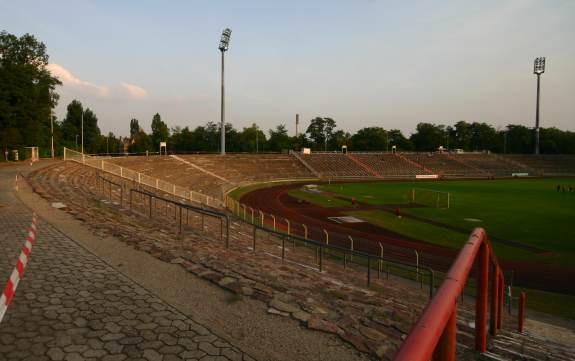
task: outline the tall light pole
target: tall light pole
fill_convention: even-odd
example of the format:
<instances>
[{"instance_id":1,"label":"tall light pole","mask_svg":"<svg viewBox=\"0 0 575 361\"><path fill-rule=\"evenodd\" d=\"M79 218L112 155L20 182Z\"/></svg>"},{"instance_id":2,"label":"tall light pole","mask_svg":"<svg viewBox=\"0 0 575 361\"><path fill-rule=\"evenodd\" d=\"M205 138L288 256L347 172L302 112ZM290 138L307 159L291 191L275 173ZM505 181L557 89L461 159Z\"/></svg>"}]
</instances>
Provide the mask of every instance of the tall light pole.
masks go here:
<instances>
[{"instance_id":1,"label":"tall light pole","mask_svg":"<svg viewBox=\"0 0 575 361\"><path fill-rule=\"evenodd\" d=\"M83 133L84 127L84 112L82 107L81 120L81 152L83 155L84 151L84 131Z\"/></svg>"},{"instance_id":2,"label":"tall light pole","mask_svg":"<svg viewBox=\"0 0 575 361\"><path fill-rule=\"evenodd\" d=\"M225 28L222 33L219 45L219 49L221 52L221 155L225 155L225 112L224 77L224 53L228 50L231 31L229 28Z\"/></svg>"},{"instance_id":3,"label":"tall light pole","mask_svg":"<svg viewBox=\"0 0 575 361\"><path fill-rule=\"evenodd\" d=\"M54 95L50 94L51 103L50 104L50 111L51 129L51 157L53 160L54 156L54 138L53 119L52 105L53 103L53 96Z\"/></svg>"},{"instance_id":4,"label":"tall light pole","mask_svg":"<svg viewBox=\"0 0 575 361\"><path fill-rule=\"evenodd\" d=\"M540 101L540 76L545 70L545 57L540 57L535 59L534 64L534 72L537 76L537 90L536 109L536 113L535 136L535 149L534 154L540 154L539 135L539 111L540 105L539 107Z\"/></svg>"}]
</instances>

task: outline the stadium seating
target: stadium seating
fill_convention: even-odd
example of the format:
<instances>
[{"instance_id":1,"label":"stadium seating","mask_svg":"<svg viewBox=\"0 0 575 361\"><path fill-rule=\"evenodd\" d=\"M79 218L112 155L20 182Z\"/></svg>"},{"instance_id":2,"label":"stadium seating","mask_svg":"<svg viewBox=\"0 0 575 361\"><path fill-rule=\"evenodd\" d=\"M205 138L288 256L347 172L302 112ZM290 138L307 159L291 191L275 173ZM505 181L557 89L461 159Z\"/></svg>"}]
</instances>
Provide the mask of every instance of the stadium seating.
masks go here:
<instances>
[{"instance_id":1,"label":"stadium seating","mask_svg":"<svg viewBox=\"0 0 575 361\"><path fill-rule=\"evenodd\" d=\"M301 158L318 173L321 177L330 178L371 178L373 175L344 154L340 153L314 153L307 155L301 155Z\"/></svg>"},{"instance_id":2,"label":"stadium seating","mask_svg":"<svg viewBox=\"0 0 575 361\"><path fill-rule=\"evenodd\" d=\"M219 176L224 178L233 183L238 183L254 181L261 181L279 179L309 178L314 176L294 157L286 154L227 154L223 157L219 155L178 155L183 159Z\"/></svg>"},{"instance_id":3,"label":"stadium seating","mask_svg":"<svg viewBox=\"0 0 575 361\"><path fill-rule=\"evenodd\" d=\"M502 158L518 163L524 166L524 169L530 169L534 171L539 175L560 175L558 176L567 175L575 175L575 155L504 155Z\"/></svg>"},{"instance_id":4,"label":"stadium seating","mask_svg":"<svg viewBox=\"0 0 575 361\"><path fill-rule=\"evenodd\" d=\"M411 161L421 165L427 169L432 170L434 174L440 175L444 177L458 178L471 177L481 177L486 175L486 172L471 166L467 165L463 162L457 160L447 153L407 153L403 155Z\"/></svg>"},{"instance_id":5,"label":"stadium seating","mask_svg":"<svg viewBox=\"0 0 575 361\"><path fill-rule=\"evenodd\" d=\"M360 161L368 166L384 178L404 178L413 177L419 174L426 174L425 170L421 167L409 162L396 154L388 153L353 153L353 156Z\"/></svg>"}]
</instances>

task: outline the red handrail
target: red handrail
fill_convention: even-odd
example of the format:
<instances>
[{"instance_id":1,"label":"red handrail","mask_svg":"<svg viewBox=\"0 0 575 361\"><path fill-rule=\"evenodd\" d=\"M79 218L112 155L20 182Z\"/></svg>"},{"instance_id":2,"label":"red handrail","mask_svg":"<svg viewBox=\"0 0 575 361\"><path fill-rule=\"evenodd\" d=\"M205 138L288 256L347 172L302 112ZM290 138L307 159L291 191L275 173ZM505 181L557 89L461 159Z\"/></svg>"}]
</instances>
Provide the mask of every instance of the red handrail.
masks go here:
<instances>
[{"instance_id":1,"label":"red handrail","mask_svg":"<svg viewBox=\"0 0 575 361\"><path fill-rule=\"evenodd\" d=\"M463 290L474 262L478 261L477 274L476 306L475 325L475 349L480 352L485 352L487 344L487 320L489 263L493 266L492 277L491 320L491 334L495 336L497 329L501 328L502 317L503 275L489 243L485 231L481 228L476 228L471 234L448 272L444 281L395 356L394 361L427 361L431 359L438 361L455 360L456 342L456 323L457 301Z\"/></svg>"}]
</instances>

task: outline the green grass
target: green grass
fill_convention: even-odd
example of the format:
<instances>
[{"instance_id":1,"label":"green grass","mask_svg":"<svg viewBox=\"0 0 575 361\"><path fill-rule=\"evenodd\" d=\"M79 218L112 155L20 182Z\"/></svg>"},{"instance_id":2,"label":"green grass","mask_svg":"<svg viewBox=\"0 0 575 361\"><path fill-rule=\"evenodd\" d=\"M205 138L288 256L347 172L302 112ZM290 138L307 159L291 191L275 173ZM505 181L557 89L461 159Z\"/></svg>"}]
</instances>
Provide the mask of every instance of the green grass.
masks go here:
<instances>
[{"instance_id":1,"label":"green grass","mask_svg":"<svg viewBox=\"0 0 575 361\"><path fill-rule=\"evenodd\" d=\"M425 240L430 243L436 244L452 248L460 249L467 239L467 235L462 233L444 229L439 227L421 222L405 217L398 218L393 214L388 211L350 211L345 213L356 217L378 226L409 237L421 240Z\"/></svg>"},{"instance_id":2,"label":"green grass","mask_svg":"<svg viewBox=\"0 0 575 361\"><path fill-rule=\"evenodd\" d=\"M476 181L445 181L392 183L386 182L321 185L322 190L348 197L355 197L360 201L370 204L384 204L405 203L410 200L410 189L420 187L451 193L451 209L440 209L428 207L416 208L403 208L401 213L422 217L427 219L462 228L468 232L478 226L485 228L489 235L508 240L522 242L554 253L550 256L540 257L541 262L570 265L575 254L575 228L571 223L575 218L575 193L558 193L555 189L557 184L575 184L575 179L535 179ZM438 238L434 234L438 232L442 233L446 230L439 227L435 229L418 226L391 225L406 235L414 235L417 239L433 241ZM506 247L494 242L495 251L505 258L524 258L516 247ZM451 245L457 248L460 239L449 235L439 241L452 239ZM480 222L469 222L464 218L473 218L483 220ZM427 235L421 227L430 231ZM374 215L370 221L377 222Z\"/></svg>"}]
</instances>

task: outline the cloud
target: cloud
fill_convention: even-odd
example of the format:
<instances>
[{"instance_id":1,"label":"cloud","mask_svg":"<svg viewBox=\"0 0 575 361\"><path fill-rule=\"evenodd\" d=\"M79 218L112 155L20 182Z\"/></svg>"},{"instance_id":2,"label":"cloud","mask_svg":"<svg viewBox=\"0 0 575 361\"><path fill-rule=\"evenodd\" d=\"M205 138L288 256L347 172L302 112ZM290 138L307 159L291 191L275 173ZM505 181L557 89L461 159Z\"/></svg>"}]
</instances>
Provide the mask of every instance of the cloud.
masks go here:
<instances>
[{"instance_id":1,"label":"cloud","mask_svg":"<svg viewBox=\"0 0 575 361\"><path fill-rule=\"evenodd\" d=\"M147 98L148 96L148 92L144 89L143 88L133 84L123 82L122 81L121 86L125 92L127 92L130 97L137 99Z\"/></svg>"},{"instance_id":2,"label":"cloud","mask_svg":"<svg viewBox=\"0 0 575 361\"><path fill-rule=\"evenodd\" d=\"M63 84L90 91L103 96L107 96L110 92L109 87L105 86L99 86L86 81L84 81L78 78L70 71L62 66L58 64L52 63L47 66L48 70L55 76L61 80Z\"/></svg>"}]
</instances>

